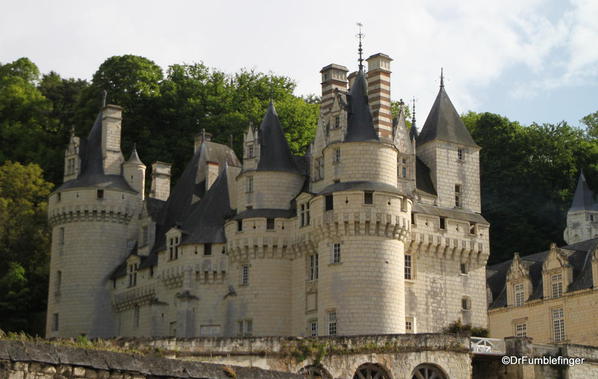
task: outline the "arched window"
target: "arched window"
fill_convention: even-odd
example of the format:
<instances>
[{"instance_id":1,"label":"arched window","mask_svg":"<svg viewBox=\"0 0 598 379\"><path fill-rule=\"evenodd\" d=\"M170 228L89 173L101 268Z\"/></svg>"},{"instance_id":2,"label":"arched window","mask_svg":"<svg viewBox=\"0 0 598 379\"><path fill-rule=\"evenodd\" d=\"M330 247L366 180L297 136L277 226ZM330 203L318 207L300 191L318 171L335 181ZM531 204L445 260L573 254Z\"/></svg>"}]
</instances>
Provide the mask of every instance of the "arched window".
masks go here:
<instances>
[{"instance_id":1,"label":"arched window","mask_svg":"<svg viewBox=\"0 0 598 379\"><path fill-rule=\"evenodd\" d=\"M446 379L448 378L439 367L431 364L421 364L415 368L411 377L413 379Z\"/></svg>"},{"instance_id":2,"label":"arched window","mask_svg":"<svg viewBox=\"0 0 598 379\"><path fill-rule=\"evenodd\" d=\"M377 364L370 363L366 363L358 367L354 375L353 379L389 379L391 378L387 371L381 366Z\"/></svg>"},{"instance_id":3,"label":"arched window","mask_svg":"<svg viewBox=\"0 0 598 379\"><path fill-rule=\"evenodd\" d=\"M302 368L298 373L306 378L311 379L332 379L332 376L325 368L318 364L319 365L309 365Z\"/></svg>"}]
</instances>

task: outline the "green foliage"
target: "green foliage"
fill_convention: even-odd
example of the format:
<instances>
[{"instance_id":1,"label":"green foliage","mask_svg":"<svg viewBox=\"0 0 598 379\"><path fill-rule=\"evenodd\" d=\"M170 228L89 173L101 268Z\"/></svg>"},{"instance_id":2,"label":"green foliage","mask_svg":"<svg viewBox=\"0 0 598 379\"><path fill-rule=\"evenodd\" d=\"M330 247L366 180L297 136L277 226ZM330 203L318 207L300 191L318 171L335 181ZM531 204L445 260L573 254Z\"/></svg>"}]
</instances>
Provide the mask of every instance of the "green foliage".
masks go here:
<instances>
[{"instance_id":1,"label":"green foliage","mask_svg":"<svg viewBox=\"0 0 598 379\"><path fill-rule=\"evenodd\" d=\"M570 204L580 169L584 169L590 181L598 175L598 143L585 137L583 132L564 123L523 126L496 114L471 112L463 116L464 123L470 130L475 141L481 146L480 157L482 212L491 225L491 264L511 258L514 251L520 251L523 255L546 250L551 242L564 243L562 236L565 225L565 216Z\"/></svg>"},{"instance_id":2,"label":"green foliage","mask_svg":"<svg viewBox=\"0 0 598 379\"><path fill-rule=\"evenodd\" d=\"M460 320L456 320L443 329L443 333L447 333L460 335L464 335L476 337L488 337L489 333L488 329L484 328L473 327L469 324L463 324Z\"/></svg>"},{"instance_id":3,"label":"green foliage","mask_svg":"<svg viewBox=\"0 0 598 379\"><path fill-rule=\"evenodd\" d=\"M43 324L35 324L42 319L35 316L44 312L46 307L49 256L49 232L46 220L47 198L53 185L44 180L39 166L35 164L22 165L18 163L7 162L0 167L0 262L4 263L0 267L0 328L9 331L24 331L34 334L43 334Z\"/></svg>"},{"instance_id":4,"label":"green foliage","mask_svg":"<svg viewBox=\"0 0 598 379\"><path fill-rule=\"evenodd\" d=\"M589 136L593 138L598 138L598 111L595 112L588 115L587 115L580 120L581 123L585 125L587 129L586 130Z\"/></svg>"}]
</instances>

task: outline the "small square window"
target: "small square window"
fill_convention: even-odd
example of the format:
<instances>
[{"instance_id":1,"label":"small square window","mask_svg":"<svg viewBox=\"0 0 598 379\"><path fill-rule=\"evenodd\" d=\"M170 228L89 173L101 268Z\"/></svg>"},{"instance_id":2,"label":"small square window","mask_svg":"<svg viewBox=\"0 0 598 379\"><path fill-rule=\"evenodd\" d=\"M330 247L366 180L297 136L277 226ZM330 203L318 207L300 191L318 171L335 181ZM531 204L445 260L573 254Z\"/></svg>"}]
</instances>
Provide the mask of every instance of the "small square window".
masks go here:
<instances>
[{"instance_id":1,"label":"small square window","mask_svg":"<svg viewBox=\"0 0 598 379\"><path fill-rule=\"evenodd\" d=\"M471 300L467 297L463 297L462 300L462 310L470 310L471 308Z\"/></svg>"},{"instance_id":2,"label":"small square window","mask_svg":"<svg viewBox=\"0 0 598 379\"><path fill-rule=\"evenodd\" d=\"M373 192L367 191L365 192L364 193L364 204L373 204Z\"/></svg>"},{"instance_id":3,"label":"small square window","mask_svg":"<svg viewBox=\"0 0 598 379\"><path fill-rule=\"evenodd\" d=\"M460 270L461 274L467 274L468 272L468 268L466 263L461 263L460 266Z\"/></svg>"},{"instance_id":4,"label":"small square window","mask_svg":"<svg viewBox=\"0 0 598 379\"><path fill-rule=\"evenodd\" d=\"M102 189L98 189L97 192L97 199L103 199L104 197L104 190Z\"/></svg>"},{"instance_id":5,"label":"small square window","mask_svg":"<svg viewBox=\"0 0 598 379\"><path fill-rule=\"evenodd\" d=\"M275 222L274 218L267 218L267 230L274 230L275 228Z\"/></svg>"}]
</instances>

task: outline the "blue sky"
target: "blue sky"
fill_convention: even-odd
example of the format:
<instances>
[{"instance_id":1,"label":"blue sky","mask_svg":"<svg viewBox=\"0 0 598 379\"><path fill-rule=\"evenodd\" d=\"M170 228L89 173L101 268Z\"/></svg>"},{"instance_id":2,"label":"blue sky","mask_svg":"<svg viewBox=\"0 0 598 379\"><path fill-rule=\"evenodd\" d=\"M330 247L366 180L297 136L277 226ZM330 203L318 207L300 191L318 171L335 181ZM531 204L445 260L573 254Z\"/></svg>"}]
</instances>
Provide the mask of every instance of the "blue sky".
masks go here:
<instances>
[{"instance_id":1,"label":"blue sky","mask_svg":"<svg viewBox=\"0 0 598 379\"><path fill-rule=\"evenodd\" d=\"M233 73L243 67L290 76L297 80L297 94L320 93L319 69L330 63L339 63L356 70L356 21L364 24L366 56L382 51L392 57L392 99L417 99L418 121L421 126L437 93L440 67L444 67L447 91L459 111L495 112L526 124L536 121L553 123L565 120L574 125L585 115L598 110L598 0L514 0L380 1L373 3L361 1L190 1L174 0L166 1L138 0L118 1L43 1L22 0L2 3L0 15L0 62L5 63L27 55L45 72L53 70L67 77L90 78L101 63L111 55L138 54L153 60L164 68L173 63L203 62L209 66Z\"/></svg>"}]
</instances>

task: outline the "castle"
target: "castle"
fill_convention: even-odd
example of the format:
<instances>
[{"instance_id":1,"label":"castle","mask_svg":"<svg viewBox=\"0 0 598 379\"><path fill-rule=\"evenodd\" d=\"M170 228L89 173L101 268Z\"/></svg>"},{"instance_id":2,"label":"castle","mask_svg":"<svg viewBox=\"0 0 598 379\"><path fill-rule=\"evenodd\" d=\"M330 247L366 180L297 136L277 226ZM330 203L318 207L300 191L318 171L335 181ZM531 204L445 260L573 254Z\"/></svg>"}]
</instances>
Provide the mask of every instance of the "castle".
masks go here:
<instances>
[{"instance_id":1,"label":"castle","mask_svg":"<svg viewBox=\"0 0 598 379\"><path fill-rule=\"evenodd\" d=\"M332 63L321 70L322 101L315 139L305 156L292 156L283 132L284 119L277 117L274 103L269 105L259 129L249 128L244 135L242 162L230 147L212 142L206 132L196 136L194 155L171 191L169 163L153 162L149 197L144 193L146 167L134 149L126 161L120 147L122 109L114 105L103 106L87 138L72 136L65 154L65 182L50 195L48 212L52 235L47 337L87 335L91 337L128 336L315 336L438 332L456 320L478 327L487 326L486 263L489 253L489 224L480 214L479 149L452 104L441 81L439 92L419 136L414 122L408 130L403 109L393 119L390 95L391 57L379 53L367 58L368 69L350 73L346 67Z\"/></svg>"}]
</instances>

